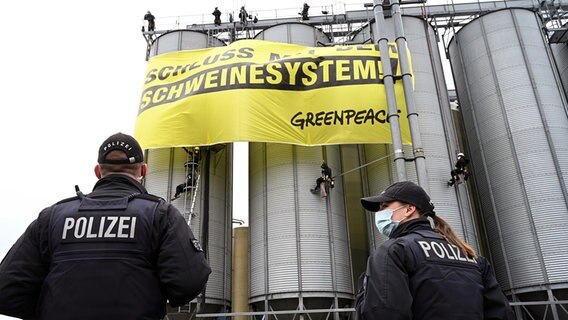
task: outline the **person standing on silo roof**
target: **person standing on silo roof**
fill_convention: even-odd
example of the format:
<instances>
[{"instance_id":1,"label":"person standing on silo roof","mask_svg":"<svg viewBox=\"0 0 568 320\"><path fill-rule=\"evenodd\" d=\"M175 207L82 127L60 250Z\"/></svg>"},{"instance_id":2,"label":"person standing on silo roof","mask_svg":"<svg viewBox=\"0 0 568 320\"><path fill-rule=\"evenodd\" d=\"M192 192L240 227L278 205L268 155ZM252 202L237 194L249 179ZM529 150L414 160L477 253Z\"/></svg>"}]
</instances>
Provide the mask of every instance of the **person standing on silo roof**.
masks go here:
<instances>
[{"instance_id":1,"label":"person standing on silo roof","mask_svg":"<svg viewBox=\"0 0 568 320\"><path fill-rule=\"evenodd\" d=\"M148 31L154 31L155 29L155 19L154 15L152 15L150 11L146 11L148 12L144 15L144 20L147 20L148 22Z\"/></svg>"}]
</instances>

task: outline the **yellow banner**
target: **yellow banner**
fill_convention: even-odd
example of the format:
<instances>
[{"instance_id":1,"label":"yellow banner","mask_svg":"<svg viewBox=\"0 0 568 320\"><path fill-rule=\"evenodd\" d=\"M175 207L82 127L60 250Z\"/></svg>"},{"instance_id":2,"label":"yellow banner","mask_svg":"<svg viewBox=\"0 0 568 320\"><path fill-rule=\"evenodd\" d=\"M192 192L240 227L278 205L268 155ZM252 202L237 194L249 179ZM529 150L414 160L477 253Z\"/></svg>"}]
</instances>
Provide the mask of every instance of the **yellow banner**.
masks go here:
<instances>
[{"instance_id":1,"label":"yellow banner","mask_svg":"<svg viewBox=\"0 0 568 320\"><path fill-rule=\"evenodd\" d=\"M259 40L240 40L228 46L163 54L151 58L148 63L134 134L144 148L209 145L228 142L243 141L287 143L302 145L317 145L363 143L391 143L390 127L387 121L388 111L379 50L374 44L330 47L309 47ZM403 143L410 143L410 137L400 69L396 47L389 43Z\"/></svg>"}]
</instances>

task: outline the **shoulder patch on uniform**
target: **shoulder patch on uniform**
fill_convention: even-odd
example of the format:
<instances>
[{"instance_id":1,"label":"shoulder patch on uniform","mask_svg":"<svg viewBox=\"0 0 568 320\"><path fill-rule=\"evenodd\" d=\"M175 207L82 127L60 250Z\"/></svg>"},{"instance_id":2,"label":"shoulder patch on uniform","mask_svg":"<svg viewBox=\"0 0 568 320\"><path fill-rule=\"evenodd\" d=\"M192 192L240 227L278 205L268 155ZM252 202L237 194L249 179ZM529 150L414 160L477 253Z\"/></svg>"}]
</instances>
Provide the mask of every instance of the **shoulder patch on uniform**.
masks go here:
<instances>
[{"instance_id":1,"label":"shoulder patch on uniform","mask_svg":"<svg viewBox=\"0 0 568 320\"><path fill-rule=\"evenodd\" d=\"M456 246L448 242L447 241L429 238L424 238L415 240L428 262L434 262L456 264L473 267L477 267L477 263L476 260L467 256Z\"/></svg>"},{"instance_id":2,"label":"shoulder patch on uniform","mask_svg":"<svg viewBox=\"0 0 568 320\"><path fill-rule=\"evenodd\" d=\"M191 241L193 245L193 246L197 251L202 252L204 251L200 244L198 240L194 239L192 239Z\"/></svg>"}]
</instances>

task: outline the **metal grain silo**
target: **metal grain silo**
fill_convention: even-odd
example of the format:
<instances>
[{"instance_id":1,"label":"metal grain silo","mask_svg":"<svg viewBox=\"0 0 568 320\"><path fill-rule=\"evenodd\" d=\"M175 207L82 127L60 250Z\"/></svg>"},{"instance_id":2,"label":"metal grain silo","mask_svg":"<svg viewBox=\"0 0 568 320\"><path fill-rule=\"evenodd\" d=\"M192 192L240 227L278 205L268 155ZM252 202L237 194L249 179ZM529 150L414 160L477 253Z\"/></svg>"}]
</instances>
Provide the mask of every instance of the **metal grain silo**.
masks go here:
<instances>
[{"instance_id":1,"label":"metal grain silo","mask_svg":"<svg viewBox=\"0 0 568 320\"><path fill-rule=\"evenodd\" d=\"M148 150L147 159L149 170L145 181L145 185L148 191L170 201L175 205L188 221L195 236L207 250L207 258L212 270L205 292L204 312L226 312L230 306L231 282L231 213L230 201L231 197L232 151L232 145L207 146L200 149L200 158L197 162L200 174L192 197L190 192L183 193L177 200L171 200L177 186L185 183L188 169L184 164L191 160L190 152L194 148L168 148ZM160 35L152 44L151 56L177 51L223 46L224 42L200 32L177 30ZM198 297L194 302L204 303ZM209 219L202 219L206 213Z\"/></svg>"},{"instance_id":2,"label":"metal grain silo","mask_svg":"<svg viewBox=\"0 0 568 320\"><path fill-rule=\"evenodd\" d=\"M225 145L221 146L205 147L200 148L200 157L194 159L188 152L189 148L172 148L152 149L147 151L148 174L145 180L145 185L149 192L171 201L188 221L194 234L206 249L208 261L212 269L206 289L205 312L225 312L230 305L231 283L231 215L230 201L231 169L231 145ZM186 180L188 169L185 164L192 161L196 163L195 172L195 186L192 190L182 193L180 197L172 200L177 186L183 184ZM203 219L207 212L209 219ZM206 239L203 233L208 233Z\"/></svg>"},{"instance_id":3,"label":"metal grain silo","mask_svg":"<svg viewBox=\"0 0 568 320\"><path fill-rule=\"evenodd\" d=\"M319 174L322 158L326 161L336 173L339 169L340 156L338 146L314 147L305 147L282 144L255 143L250 145L250 240L251 252L250 273L251 277L250 292L250 302L259 310L277 310L316 309L334 309L349 303L353 297L353 290L349 250L349 244L341 179L338 179L327 198L323 198L310 192ZM315 314L312 318L322 316Z\"/></svg>"},{"instance_id":4,"label":"metal grain silo","mask_svg":"<svg viewBox=\"0 0 568 320\"><path fill-rule=\"evenodd\" d=\"M170 52L186 50L200 49L212 47L216 47L225 46L224 42L212 36L205 33L195 31L183 30L175 30L162 34L153 41L150 52L150 56L153 56Z\"/></svg>"},{"instance_id":5,"label":"metal grain silo","mask_svg":"<svg viewBox=\"0 0 568 320\"><path fill-rule=\"evenodd\" d=\"M320 165L324 159L336 174L341 169L340 146L308 147L270 143L251 143L249 148L250 238L250 300L253 310L264 311L326 309L330 310L344 307L352 303L354 296L350 257L349 239L343 192L342 180L338 178L326 199L310 192L321 173ZM308 25L296 23L277 25L261 32L256 39L298 44L316 47L321 40L330 41L324 33ZM327 313L316 313L307 315L313 319L327 318ZM295 314L288 314L283 317L291 320ZM334 311L334 318L339 315Z\"/></svg>"},{"instance_id":6,"label":"metal grain silo","mask_svg":"<svg viewBox=\"0 0 568 320\"><path fill-rule=\"evenodd\" d=\"M566 264L568 257L568 120L562 87L558 81L539 17L532 10L510 9L490 13L474 20L462 28L451 41L449 50L453 73L471 155L472 167L494 267L500 285L517 300L528 301L566 299L568 284L568 271ZM544 308L535 304L526 308L540 309L545 314Z\"/></svg>"},{"instance_id":7,"label":"metal grain silo","mask_svg":"<svg viewBox=\"0 0 568 320\"><path fill-rule=\"evenodd\" d=\"M289 43L306 46L319 46L323 44L327 44L331 42L329 36L320 30L309 25L301 23L287 23L283 24L279 24L264 30L256 35L254 39L261 40L265 40L285 43Z\"/></svg>"},{"instance_id":8,"label":"metal grain silo","mask_svg":"<svg viewBox=\"0 0 568 320\"><path fill-rule=\"evenodd\" d=\"M442 67L442 63L434 30L425 20L415 17L403 16L403 25L412 63L415 101L421 138L424 149L429 192L438 214L451 224L456 233L478 250L477 234L466 185L462 184L451 188L447 183L457 154L460 150L453 121ZM396 170L394 164L392 145L380 145L371 144L363 146L362 162L366 164L381 158L366 168L366 195L377 195L396 180ZM373 22L357 32L351 40L356 43L377 42L375 22ZM393 19L389 18L385 20L385 29L381 32L391 43L395 41ZM375 246L388 239L376 232L373 216L369 215L369 232L373 235ZM406 169L409 180L417 181L416 170L413 162L407 162ZM403 150L407 158L412 157L411 145L406 145Z\"/></svg>"}]
</instances>

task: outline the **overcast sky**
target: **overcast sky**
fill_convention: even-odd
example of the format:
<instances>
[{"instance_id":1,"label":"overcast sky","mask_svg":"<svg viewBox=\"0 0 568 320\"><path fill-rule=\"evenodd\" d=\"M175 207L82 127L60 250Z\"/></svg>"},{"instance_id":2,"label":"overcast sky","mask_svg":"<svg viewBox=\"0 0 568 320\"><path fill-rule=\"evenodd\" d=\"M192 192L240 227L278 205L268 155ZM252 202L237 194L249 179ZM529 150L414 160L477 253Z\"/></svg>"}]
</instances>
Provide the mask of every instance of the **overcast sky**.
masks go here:
<instances>
[{"instance_id":1,"label":"overcast sky","mask_svg":"<svg viewBox=\"0 0 568 320\"><path fill-rule=\"evenodd\" d=\"M119 131L132 135L146 67L145 54L146 44L141 32L144 15L148 9L156 16L156 29L174 28L176 22L182 26L189 20L212 22L214 6L220 7L224 20L229 11L237 10L242 5L260 17L274 15L275 7L293 13L301 8L304 0L290 0L278 7L271 1L195 1L159 0L114 1L104 0L87 2L66 0L36 1L2 1L0 7L3 17L3 36L0 54L0 70L2 77L0 131L2 154L0 158L0 192L4 205L0 212L0 257L4 257L11 246L42 209L61 199L73 196L75 183L84 191L91 191L96 179L93 172L99 145L108 136ZM341 10L346 5L362 8L363 1L344 1L333 4L334 10ZM324 6L331 8L333 1L309 1L312 13Z\"/></svg>"},{"instance_id":2,"label":"overcast sky","mask_svg":"<svg viewBox=\"0 0 568 320\"><path fill-rule=\"evenodd\" d=\"M211 23L213 7L218 6L225 18L229 11L236 11L242 5L261 19L275 14L275 9L286 9L292 13L300 10L305 0L271 1L190 1L186 0L86 1L59 0L45 1L1 1L0 8L2 15L3 38L0 53L0 71L2 76L0 130L2 154L0 158L0 192L3 204L0 210L0 257L4 257L11 246L43 209L57 201L74 195L74 185L78 184L85 192L90 192L96 180L93 171L100 143L108 136L119 131L132 135L146 66L145 55L146 44L141 33L143 15L149 10L156 16L156 29L173 28L177 22L183 26L185 21L200 19ZM308 2L312 8L310 13L319 11L324 6L337 12L346 7L350 10L363 7L362 3L371 1L348 1L338 2L319 0Z\"/></svg>"}]
</instances>

